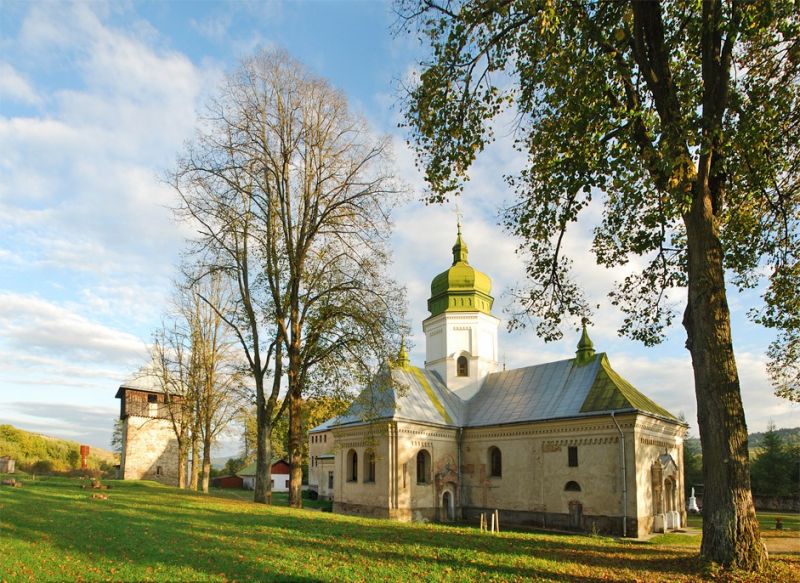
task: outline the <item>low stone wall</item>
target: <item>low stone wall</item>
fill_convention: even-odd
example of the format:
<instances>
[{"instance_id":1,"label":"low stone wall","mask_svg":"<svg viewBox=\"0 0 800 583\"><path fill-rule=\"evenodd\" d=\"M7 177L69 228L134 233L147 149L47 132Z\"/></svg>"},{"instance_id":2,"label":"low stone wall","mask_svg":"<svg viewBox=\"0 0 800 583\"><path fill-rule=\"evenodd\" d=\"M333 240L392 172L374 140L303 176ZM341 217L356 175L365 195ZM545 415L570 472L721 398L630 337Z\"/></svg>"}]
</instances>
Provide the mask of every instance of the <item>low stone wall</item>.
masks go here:
<instances>
[{"instance_id":1,"label":"low stone wall","mask_svg":"<svg viewBox=\"0 0 800 583\"><path fill-rule=\"evenodd\" d=\"M498 509L501 531L504 525L531 528L549 529L603 534L622 536L622 517L595 515L583 515L580 528L576 528L571 524L569 514L529 511L506 510ZM481 514L485 513L489 521L494 509L475 507L465 507L462 512L465 520L472 523L479 523ZM633 517L627 517L627 532L629 537L637 537L638 521Z\"/></svg>"},{"instance_id":2,"label":"low stone wall","mask_svg":"<svg viewBox=\"0 0 800 583\"><path fill-rule=\"evenodd\" d=\"M432 522L437 520L437 509L431 508L397 509L341 502L334 501L332 509L334 513L390 519L407 522Z\"/></svg>"},{"instance_id":3,"label":"low stone wall","mask_svg":"<svg viewBox=\"0 0 800 583\"><path fill-rule=\"evenodd\" d=\"M754 503L756 510L762 511L785 512L800 512L800 497L776 497L754 496Z\"/></svg>"},{"instance_id":4,"label":"low stone wall","mask_svg":"<svg viewBox=\"0 0 800 583\"><path fill-rule=\"evenodd\" d=\"M775 497L754 495L753 498L755 508L757 511L780 512L800 512L800 497ZM697 503L702 512L703 502L703 496L696 496Z\"/></svg>"}]
</instances>

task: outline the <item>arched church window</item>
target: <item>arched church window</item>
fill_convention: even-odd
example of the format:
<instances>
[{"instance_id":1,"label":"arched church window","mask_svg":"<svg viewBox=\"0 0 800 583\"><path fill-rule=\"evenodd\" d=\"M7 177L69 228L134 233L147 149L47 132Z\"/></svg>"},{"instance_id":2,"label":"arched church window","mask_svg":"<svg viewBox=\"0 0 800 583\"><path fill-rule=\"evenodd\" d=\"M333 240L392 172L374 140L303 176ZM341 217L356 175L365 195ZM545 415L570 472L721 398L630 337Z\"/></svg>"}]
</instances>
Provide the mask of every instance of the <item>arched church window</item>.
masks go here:
<instances>
[{"instance_id":1,"label":"arched church window","mask_svg":"<svg viewBox=\"0 0 800 583\"><path fill-rule=\"evenodd\" d=\"M577 482L573 481L570 481L565 484L564 490L567 491L579 492L581 491L581 487L580 486Z\"/></svg>"},{"instance_id":2,"label":"arched church window","mask_svg":"<svg viewBox=\"0 0 800 583\"><path fill-rule=\"evenodd\" d=\"M425 484L430 482L430 468L431 466L430 455L428 451L423 449L418 452L417 457L417 484Z\"/></svg>"},{"instance_id":3,"label":"arched church window","mask_svg":"<svg viewBox=\"0 0 800 583\"><path fill-rule=\"evenodd\" d=\"M496 447L490 447L489 450L489 457L490 477L502 477L502 455L500 450Z\"/></svg>"},{"instance_id":4,"label":"arched church window","mask_svg":"<svg viewBox=\"0 0 800 583\"><path fill-rule=\"evenodd\" d=\"M375 455L372 450L368 450L365 454L364 471L364 482L375 482Z\"/></svg>"},{"instance_id":5,"label":"arched church window","mask_svg":"<svg viewBox=\"0 0 800 583\"><path fill-rule=\"evenodd\" d=\"M351 449L347 455L347 481L352 482L356 482L358 477L358 464L357 453Z\"/></svg>"},{"instance_id":6,"label":"arched church window","mask_svg":"<svg viewBox=\"0 0 800 583\"><path fill-rule=\"evenodd\" d=\"M462 377L469 377L469 366L467 357L462 355L462 356L458 357L457 362L457 376Z\"/></svg>"}]
</instances>

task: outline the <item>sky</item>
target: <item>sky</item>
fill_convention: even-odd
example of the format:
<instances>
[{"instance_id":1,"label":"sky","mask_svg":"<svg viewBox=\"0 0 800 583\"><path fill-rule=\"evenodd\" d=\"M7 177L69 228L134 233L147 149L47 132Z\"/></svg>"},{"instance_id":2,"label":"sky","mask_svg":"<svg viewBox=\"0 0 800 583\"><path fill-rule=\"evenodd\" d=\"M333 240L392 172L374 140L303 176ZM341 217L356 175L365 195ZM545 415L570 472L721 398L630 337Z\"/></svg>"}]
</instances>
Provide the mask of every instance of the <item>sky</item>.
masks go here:
<instances>
[{"instance_id":1,"label":"sky","mask_svg":"<svg viewBox=\"0 0 800 583\"><path fill-rule=\"evenodd\" d=\"M411 189L410 201L395 210L391 274L407 288L412 363L424 363L424 337L421 328L432 278L450 265L457 219L453 205L427 205L421 202L425 186L400 128L399 83L413 72L423 49L412 37L393 34L394 15L390 3L363 2L19 2L0 0L0 422L108 449L113 422L120 409L114 395L120 383L146 362L147 344L168 304L182 249L191 229L173 219L174 194L164 181L184 143L192 137L198 110L240 60L261 49L282 48L346 94L352 109L365 117L376 134L392 137L397 173ZM679 317L664 343L651 349L616 335L622 316L606 298L614 283L629 273L598 268L589 252L593 227L600 219L601 208L594 204L568 233L567 250L576 260L576 276L598 308L589 333L598 351L606 352L614 368L643 392L675 414L683 413L697 436L691 366ZM499 212L514 200L502 177L521 170L525 159L512 148L512 124L499 121L497 142L478 159L460 203L471 264L493 277L496 315L506 321L510 288L524 283L524 260L515 252L519 243L499 227ZM780 427L800 426L799 407L774 396L765 371L765 352L772 335L746 319L747 310L758 304L758 293L730 290L734 342L749 430L763 432L770 420ZM578 335L573 321L560 342L544 344L530 327L510 334L501 326L500 353L508 368L573 357ZM235 453L237 437L230 435L220 444L219 454ZM674 296L679 312L685 296Z\"/></svg>"}]
</instances>

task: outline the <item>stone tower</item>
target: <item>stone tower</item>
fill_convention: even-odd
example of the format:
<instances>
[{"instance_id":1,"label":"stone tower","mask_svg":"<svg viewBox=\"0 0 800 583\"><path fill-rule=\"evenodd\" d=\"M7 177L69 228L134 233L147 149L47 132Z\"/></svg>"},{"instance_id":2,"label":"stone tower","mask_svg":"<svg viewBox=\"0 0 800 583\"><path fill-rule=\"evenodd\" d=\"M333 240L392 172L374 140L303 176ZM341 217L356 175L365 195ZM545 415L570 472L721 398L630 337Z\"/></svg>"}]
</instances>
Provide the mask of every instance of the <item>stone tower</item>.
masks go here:
<instances>
[{"instance_id":1,"label":"stone tower","mask_svg":"<svg viewBox=\"0 0 800 583\"><path fill-rule=\"evenodd\" d=\"M470 265L468 261L468 248L462 236L459 222L456 241L452 249L453 262L450 268L435 277L431 284L431 296L427 303L430 315L423 323L423 329L426 336L426 368L437 373L449 389L465 400L469 399L478 391L487 375L500 369L498 361L498 334L499 320L492 315L491 278Z\"/></svg>"},{"instance_id":2,"label":"stone tower","mask_svg":"<svg viewBox=\"0 0 800 583\"><path fill-rule=\"evenodd\" d=\"M169 413L167 395L145 375L139 376L120 385L115 397L120 399L120 418L123 424L122 431L122 450L120 462L120 478L137 480L141 479L154 480L167 485L177 486L179 461L177 441Z\"/></svg>"}]
</instances>

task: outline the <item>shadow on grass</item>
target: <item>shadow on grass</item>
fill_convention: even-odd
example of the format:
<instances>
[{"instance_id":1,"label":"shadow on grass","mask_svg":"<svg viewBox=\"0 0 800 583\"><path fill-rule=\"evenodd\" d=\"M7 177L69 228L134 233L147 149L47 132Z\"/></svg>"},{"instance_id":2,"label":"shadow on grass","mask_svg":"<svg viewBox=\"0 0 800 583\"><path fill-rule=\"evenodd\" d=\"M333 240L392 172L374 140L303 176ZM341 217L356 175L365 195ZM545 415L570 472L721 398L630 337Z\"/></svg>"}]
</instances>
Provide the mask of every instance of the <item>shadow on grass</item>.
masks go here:
<instances>
[{"instance_id":1,"label":"shadow on grass","mask_svg":"<svg viewBox=\"0 0 800 583\"><path fill-rule=\"evenodd\" d=\"M699 574L692 550L658 549L583 536L506 533L491 536L466 527L422 526L293 510L186 493L158 485L121 483L113 485L109 500L90 500L90 491L79 490L75 481L63 483L42 481L3 497L3 533L37 545L44 542L67 553L81 553L87 561L126 562L135 565L131 578L148 578L147 567L180 566L211 578L221 575L229 578L313 580L330 579L446 579L456 572L459 578L484 579L484 573L504 580L515 579L564 580L591 582L606 580L611 576L625 581L640 577L658 580Z\"/></svg>"}]
</instances>

